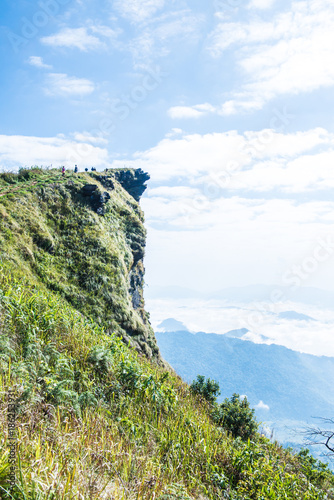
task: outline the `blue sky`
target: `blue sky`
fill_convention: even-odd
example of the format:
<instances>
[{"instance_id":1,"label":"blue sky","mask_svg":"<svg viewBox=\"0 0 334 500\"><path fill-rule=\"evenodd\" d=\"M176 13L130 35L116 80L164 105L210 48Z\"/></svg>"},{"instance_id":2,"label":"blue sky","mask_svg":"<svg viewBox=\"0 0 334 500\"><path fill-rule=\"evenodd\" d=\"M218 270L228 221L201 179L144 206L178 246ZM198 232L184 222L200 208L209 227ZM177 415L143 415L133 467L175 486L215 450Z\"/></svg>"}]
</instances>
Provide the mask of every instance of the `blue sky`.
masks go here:
<instances>
[{"instance_id":1,"label":"blue sky","mask_svg":"<svg viewBox=\"0 0 334 500\"><path fill-rule=\"evenodd\" d=\"M334 102L334 7L325 0L286 1L270 0L216 0L209 2L194 0L64 0L18 1L2 0L0 28L1 81L0 168L11 169L22 165L87 166L105 167L130 166L146 170L152 175L149 188L142 200L148 226L148 243L146 261L148 286L175 285L204 290L260 283L320 287L334 290L334 148L334 120L332 111Z\"/></svg>"}]
</instances>

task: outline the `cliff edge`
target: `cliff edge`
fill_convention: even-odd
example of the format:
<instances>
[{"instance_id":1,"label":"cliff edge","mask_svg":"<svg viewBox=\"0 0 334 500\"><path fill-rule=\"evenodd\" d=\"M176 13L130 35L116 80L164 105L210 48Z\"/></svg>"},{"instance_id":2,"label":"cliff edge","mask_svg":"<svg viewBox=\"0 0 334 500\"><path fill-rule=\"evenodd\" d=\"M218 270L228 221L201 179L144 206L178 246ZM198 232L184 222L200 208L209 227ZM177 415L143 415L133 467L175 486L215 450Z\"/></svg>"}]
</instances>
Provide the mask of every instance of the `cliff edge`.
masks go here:
<instances>
[{"instance_id":1,"label":"cliff edge","mask_svg":"<svg viewBox=\"0 0 334 500\"><path fill-rule=\"evenodd\" d=\"M0 179L0 254L2 259L38 283L59 294L86 317L91 318L106 329L108 333L117 333L130 345L146 356L160 361L160 355L144 304L143 293L146 232L144 225L144 216L138 202L145 189L149 175L140 170L127 169L109 170L105 172L79 173L66 172L64 178L58 170L35 169L22 170L17 174L1 174Z\"/></svg>"}]
</instances>

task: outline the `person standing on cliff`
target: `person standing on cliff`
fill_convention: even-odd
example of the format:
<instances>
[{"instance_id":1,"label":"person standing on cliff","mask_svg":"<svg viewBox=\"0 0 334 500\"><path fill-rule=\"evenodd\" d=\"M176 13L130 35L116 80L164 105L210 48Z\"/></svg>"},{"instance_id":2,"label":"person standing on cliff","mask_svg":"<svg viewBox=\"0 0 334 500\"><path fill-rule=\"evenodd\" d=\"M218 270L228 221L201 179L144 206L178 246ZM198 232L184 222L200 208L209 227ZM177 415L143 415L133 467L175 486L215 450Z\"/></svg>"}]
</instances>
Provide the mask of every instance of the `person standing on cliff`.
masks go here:
<instances>
[{"instance_id":1,"label":"person standing on cliff","mask_svg":"<svg viewBox=\"0 0 334 500\"><path fill-rule=\"evenodd\" d=\"M65 174L65 166L63 166L62 169L62 175L64 178Z\"/></svg>"}]
</instances>

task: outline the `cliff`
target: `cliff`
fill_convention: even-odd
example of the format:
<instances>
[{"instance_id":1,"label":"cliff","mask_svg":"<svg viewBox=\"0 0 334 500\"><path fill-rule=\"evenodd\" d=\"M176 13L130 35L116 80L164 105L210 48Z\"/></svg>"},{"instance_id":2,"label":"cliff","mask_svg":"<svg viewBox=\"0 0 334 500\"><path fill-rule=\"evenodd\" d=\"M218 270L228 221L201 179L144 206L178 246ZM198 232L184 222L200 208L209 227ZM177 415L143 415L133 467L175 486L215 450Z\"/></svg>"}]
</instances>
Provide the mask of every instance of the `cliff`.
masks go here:
<instances>
[{"instance_id":1,"label":"cliff","mask_svg":"<svg viewBox=\"0 0 334 500\"><path fill-rule=\"evenodd\" d=\"M93 319L110 333L116 332L129 344L148 357L160 360L157 344L144 307L143 291L144 277L144 259L146 235L144 217L138 202L146 187L145 183L150 177L140 170L112 170L102 173L96 172L75 174L68 172L63 178L58 170L23 170L18 174L3 174L0 179L0 255L32 280L59 294L84 315Z\"/></svg>"},{"instance_id":2,"label":"cliff","mask_svg":"<svg viewBox=\"0 0 334 500\"><path fill-rule=\"evenodd\" d=\"M315 460L306 452L293 454L257 432L247 401L232 397L230 403L219 407L211 390L217 385L209 381L197 393L163 364L144 307L142 291L144 268L145 231L143 214L136 199L144 189L145 173L126 170L76 175L69 173L63 178L59 171L34 169L0 176L0 500L44 499L55 500L211 500L222 499L245 500L282 499L334 500L334 476L326 466Z\"/></svg>"}]
</instances>

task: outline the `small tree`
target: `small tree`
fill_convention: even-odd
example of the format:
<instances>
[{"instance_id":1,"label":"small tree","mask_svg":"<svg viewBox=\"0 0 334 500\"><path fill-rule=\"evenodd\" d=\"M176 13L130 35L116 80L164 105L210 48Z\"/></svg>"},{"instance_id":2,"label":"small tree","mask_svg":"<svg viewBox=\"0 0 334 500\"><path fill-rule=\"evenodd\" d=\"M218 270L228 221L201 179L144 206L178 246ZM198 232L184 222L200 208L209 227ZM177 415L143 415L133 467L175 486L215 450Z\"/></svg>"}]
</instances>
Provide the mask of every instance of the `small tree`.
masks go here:
<instances>
[{"instance_id":1,"label":"small tree","mask_svg":"<svg viewBox=\"0 0 334 500\"><path fill-rule=\"evenodd\" d=\"M198 394L212 404L216 403L216 399L220 394L220 390L219 383L209 378L205 380L205 377L201 375L198 375L196 380L193 381L190 387L190 389L194 394Z\"/></svg>"},{"instance_id":2,"label":"small tree","mask_svg":"<svg viewBox=\"0 0 334 500\"><path fill-rule=\"evenodd\" d=\"M328 451L327 456L333 456L334 452L334 419L330 418L325 418L317 417L323 423L322 427L311 427L307 429L305 433L308 440L309 440L308 445L324 445Z\"/></svg>"},{"instance_id":3,"label":"small tree","mask_svg":"<svg viewBox=\"0 0 334 500\"><path fill-rule=\"evenodd\" d=\"M258 424L254 415L255 410L250 408L247 398L241 398L238 394L234 394L230 399L226 398L223 403L218 406L217 407L213 415L214 420L232 434L233 437L241 437L244 441L250 438L254 435L258 428Z\"/></svg>"}]
</instances>

